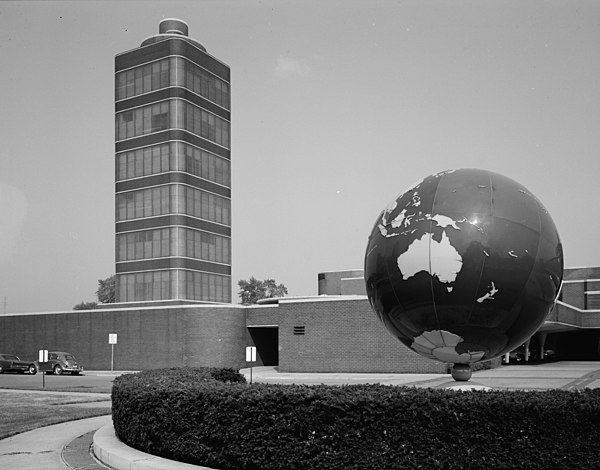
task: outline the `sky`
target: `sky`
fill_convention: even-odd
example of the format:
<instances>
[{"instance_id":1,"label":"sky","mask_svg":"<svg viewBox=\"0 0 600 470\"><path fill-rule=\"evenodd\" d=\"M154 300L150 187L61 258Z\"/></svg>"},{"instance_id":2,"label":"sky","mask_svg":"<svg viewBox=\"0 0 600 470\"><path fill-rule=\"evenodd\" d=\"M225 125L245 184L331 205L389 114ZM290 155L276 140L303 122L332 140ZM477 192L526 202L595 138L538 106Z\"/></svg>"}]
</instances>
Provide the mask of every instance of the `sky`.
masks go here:
<instances>
[{"instance_id":1,"label":"sky","mask_svg":"<svg viewBox=\"0 0 600 470\"><path fill-rule=\"evenodd\" d=\"M380 211L406 187L428 175L452 168L480 168L503 174L524 185L543 202L555 222L563 244L566 267L599 266L600 205L598 201L600 168L600 2L593 0L321 1L206 0L185 2L173 1L65 2L0 1L0 312L14 313L69 310L80 301L95 301L98 282L114 273L114 55L138 47L144 39L158 33L158 23L165 18L179 18L188 23L190 36L202 43L209 53L232 67L232 292L236 304L239 279L270 278L286 285L291 296L317 295L317 273L362 268L368 236Z\"/></svg>"}]
</instances>

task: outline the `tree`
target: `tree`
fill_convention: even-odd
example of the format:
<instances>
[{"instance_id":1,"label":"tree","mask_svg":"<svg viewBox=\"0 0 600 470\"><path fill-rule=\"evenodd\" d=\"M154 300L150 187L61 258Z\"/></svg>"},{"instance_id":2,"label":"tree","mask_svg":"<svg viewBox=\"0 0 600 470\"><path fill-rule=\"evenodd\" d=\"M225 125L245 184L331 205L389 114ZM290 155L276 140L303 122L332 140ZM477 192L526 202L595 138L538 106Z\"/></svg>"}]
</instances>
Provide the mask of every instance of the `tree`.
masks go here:
<instances>
[{"instance_id":1,"label":"tree","mask_svg":"<svg viewBox=\"0 0 600 470\"><path fill-rule=\"evenodd\" d=\"M115 275L112 275L107 278L103 280L98 280L98 284L99 286L96 292L96 295L98 299L98 302L87 302L83 301L73 307L74 310L78 310L93 309L98 308L98 303L104 304L109 303L114 303L116 300L115 291L116 287L115 279Z\"/></svg>"},{"instance_id":2,"label":"tree","mask_svg":"<svg viewBox=\"0 0 600 470\"><path fill-rule=\"evenodd\" d=\"M288 294L287 288L282 284L277 285L275 279L266 279L262 281L258 280L252 276L249 280L241 280L237 283L241 290L237 293L241 299L241 303L245 305L256 304L259 300L267 298L282 297Z\"/></svg>"},{"instance_id":3,"label":"tree","mask_svg":"<svg viewBox=\"0 0 600 470\"><path fill-rule=\"evenodd\" d=\"M116 298L115 293L115 275L110 275L107 279L103 280L98 280L99 286L96 292L97 298L100 303L114 303Z\"/></svg>"},{"instance_id":4,"label":"tree","mask_svg":"<svg viewBox=\"0 0 600 470\"><path fill-rule=\"evenodd\" d=\"M283 297L288 294L287 288L282 284L277 285L274 279L265 279L263 282L265 286L266 290L266 294L265 298Z\"/></svg>"},{"instance_id":5,"label":"tree","mask_svg":"<svg viewBox=\"0 0 600 470\"><path fill-rule=\"evenodd\" d=\"M88 310L97 308L97 302L85 302L83 301L73 307L73 310Z\"/></svg>"}]
</instances>

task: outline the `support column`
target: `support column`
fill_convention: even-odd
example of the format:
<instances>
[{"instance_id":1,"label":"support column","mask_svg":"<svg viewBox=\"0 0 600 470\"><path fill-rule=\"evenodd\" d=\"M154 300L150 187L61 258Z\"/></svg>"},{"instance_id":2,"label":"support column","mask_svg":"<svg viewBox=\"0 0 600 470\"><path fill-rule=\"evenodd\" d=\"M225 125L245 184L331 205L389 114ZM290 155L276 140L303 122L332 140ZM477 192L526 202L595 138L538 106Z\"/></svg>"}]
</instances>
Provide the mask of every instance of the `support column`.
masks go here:
<instances>
[{"instance_id":1,"label":"support column","mask_svg":"<svg viewBox=\"0 0 600 470\"><path fill-rule=\"evenodd\" d=\"M547 336L547 332L540 332L538 333L537 333L539 340L540 345L539 348L539 356L540 360L544 360L545 343Z\"/></svg>"}]
</instances>

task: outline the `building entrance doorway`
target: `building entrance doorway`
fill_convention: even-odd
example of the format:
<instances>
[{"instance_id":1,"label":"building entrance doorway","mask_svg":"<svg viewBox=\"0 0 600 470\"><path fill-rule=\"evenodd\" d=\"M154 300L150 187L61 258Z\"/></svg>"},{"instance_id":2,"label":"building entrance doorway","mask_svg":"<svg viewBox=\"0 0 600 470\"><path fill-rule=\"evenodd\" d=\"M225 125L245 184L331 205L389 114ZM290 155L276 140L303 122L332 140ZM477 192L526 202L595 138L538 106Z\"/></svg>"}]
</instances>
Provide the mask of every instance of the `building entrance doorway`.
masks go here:
<instances>
[{"instance_id":1,"label":"building entrance doorway","mask_svg":"<svg viewBox=\"0 0 600 470\"><path fill-rule=\"evenodd\" d=\"M257 358L265 366L277 366L279 361L278 346L278 326L272 327L248 327L249 334L253 342L257 349Z\"/></svg>"}]
</instances>

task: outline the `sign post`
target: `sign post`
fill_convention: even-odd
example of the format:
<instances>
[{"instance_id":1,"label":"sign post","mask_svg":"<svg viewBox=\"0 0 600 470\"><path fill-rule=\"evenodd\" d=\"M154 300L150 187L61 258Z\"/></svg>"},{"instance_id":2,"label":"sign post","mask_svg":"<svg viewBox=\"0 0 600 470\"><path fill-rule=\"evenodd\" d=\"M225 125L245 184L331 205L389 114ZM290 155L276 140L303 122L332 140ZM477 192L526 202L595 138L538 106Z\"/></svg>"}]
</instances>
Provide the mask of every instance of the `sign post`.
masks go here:
<instances>
[{"instance_id":1,"label":"sign post","mask_svg":"<svg viewBox=\"0 0 600 470\"><path fill-rule=\"evenodd\" d=\"M38 352L38 364L41 366L42 363L47 363L48 361L48 350L40 349ZM45 372L44 368L40 367L40 371L43 379L43 387L45 390Z\"/></svg>"},{"instance_id":2,"label":"sign post","mask_svg":"<svg viewBox=\"0 0 600 470\"><path fill-rule=\"evenodd\" d=\"M252 363L256 361L256 347L252 346L248 346L247 348L246 346L246 362L247 362L251 363L250 366L250 382L252 385Z\"/></svg>"},{"instance_id":3,"label":"sign post","mask_svg":"<svg viewBox=\"0 0 600 470\"><path fill-rule=\"evenodd\" d=\"M110 334L109 335L109 343L111 346L111 371L113 371L114 363L114 345L117 344L117 335L116 333L112 333Z\"/></svg>"}]
</instances>

